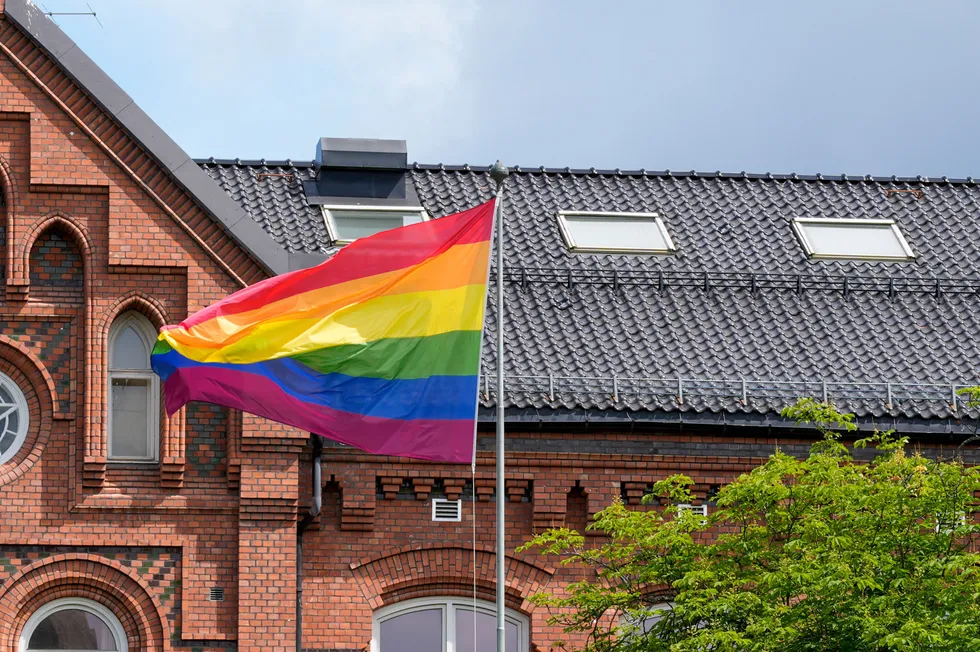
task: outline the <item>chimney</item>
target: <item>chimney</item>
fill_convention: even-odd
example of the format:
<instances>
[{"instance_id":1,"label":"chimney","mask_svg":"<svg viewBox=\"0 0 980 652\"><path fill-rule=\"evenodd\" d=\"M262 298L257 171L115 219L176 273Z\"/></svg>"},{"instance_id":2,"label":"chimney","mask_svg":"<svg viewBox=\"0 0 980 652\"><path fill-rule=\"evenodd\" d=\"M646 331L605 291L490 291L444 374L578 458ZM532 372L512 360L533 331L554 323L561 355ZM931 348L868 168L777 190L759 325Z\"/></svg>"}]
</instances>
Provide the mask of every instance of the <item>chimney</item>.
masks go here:
<instances>
[{"instance_id":1,"label":"chimney","mask_svg":"<svg viewBox=\"0 0 980 652\"><path fill-rule=\"evenodd\" d=\"M381 200L386 202L401 203L407 199L406 184L406 174L408 165L406 140L321 138L317 144L315 194L324 198ZM313 188L308 187L307 195Z\"/></svg>"}]
</instances>

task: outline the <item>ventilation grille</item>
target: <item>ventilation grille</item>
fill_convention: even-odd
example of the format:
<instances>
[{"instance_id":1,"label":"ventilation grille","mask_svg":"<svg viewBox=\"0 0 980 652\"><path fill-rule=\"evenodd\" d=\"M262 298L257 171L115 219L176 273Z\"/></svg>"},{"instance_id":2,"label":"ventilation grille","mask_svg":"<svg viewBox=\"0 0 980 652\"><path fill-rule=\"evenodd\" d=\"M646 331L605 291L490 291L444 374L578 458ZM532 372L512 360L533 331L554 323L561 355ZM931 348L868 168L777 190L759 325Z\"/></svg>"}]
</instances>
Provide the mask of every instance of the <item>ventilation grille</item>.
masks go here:
<instances>
[{"instance_id":1,"label":"ventilation grille","mask_svg":"<svg viewBox=\"0 0 980 652\"><path fill-rule=\"evenodd\" d=\"M688 511L693 512L702 516L707 517L708 515L708 505L706 504L696 506L688 504L678 504L677 507L679 516L682 512Z\"/></svg>"},{"instance_id":2,"label":"ventilation grille","mask_svg":"<svg viewBox=\"0 0 980 652\"><path fill-rule=\"evenodd\" d=\"M432 521L439 521L457 522L461 521L461 500L432 499Z\"/></svg>"},{"instance_id":3,"label":"ventilation grille","mask_svg":"<svg viewBox=\"0 0 980 652\"><path fill-rule=\"evenodd\" d=\"M213 587L209 589L209 593L208 600L216 602L224 601L225 597L224 588Z\"/></svg>"}]
</instances>

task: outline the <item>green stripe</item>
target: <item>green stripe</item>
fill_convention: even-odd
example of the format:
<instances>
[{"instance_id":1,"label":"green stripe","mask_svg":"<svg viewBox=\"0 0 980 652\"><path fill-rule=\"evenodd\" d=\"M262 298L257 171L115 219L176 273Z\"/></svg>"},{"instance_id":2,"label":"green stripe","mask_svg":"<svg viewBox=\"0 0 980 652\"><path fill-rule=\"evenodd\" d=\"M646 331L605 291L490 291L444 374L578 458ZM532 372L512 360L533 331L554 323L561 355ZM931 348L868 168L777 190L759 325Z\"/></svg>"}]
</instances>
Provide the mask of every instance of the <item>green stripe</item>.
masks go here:
<instances>
[{"instance_id":1,"label":"green stripe","mask_svg":"<svg viewBox=\"0 0 980 652\"><path fill-rule=\"evenodd\" d=\"M453 331L427 337L382 339L367 343L329 347L292 356L296 360L321 373L340 373L352 376L393 379L415 379L438 375L453 376L477 375L479 371L481 331ZM153 354L165 354L172 348L166 340L158 340L153 349Z\"/></svg>"},{"instance_id":2,"label":"green stripe","mask_svg":"<svg viewBox=\"0 0 980 652\"><path fill-rule=\"evenodd\" d=\"M154 345L152 350L152 354L164 354L172 350L172 348L168 341L164 340L158 339Z\"/></svg>"},{"instance_id":3,"label":"green stripe","mask_svg":"<svg viewBox=\"0 0 980 652\"><path fill-rule=\"evenodd\" d=\"M453 331L427 337L382 339L363 344L333 346L292 356L296 360L322 373L340 373L353 376L393 379L415 379L438 375L455 376L477 375L479 371L481 331Z\"/></svg>"}]
</instances>

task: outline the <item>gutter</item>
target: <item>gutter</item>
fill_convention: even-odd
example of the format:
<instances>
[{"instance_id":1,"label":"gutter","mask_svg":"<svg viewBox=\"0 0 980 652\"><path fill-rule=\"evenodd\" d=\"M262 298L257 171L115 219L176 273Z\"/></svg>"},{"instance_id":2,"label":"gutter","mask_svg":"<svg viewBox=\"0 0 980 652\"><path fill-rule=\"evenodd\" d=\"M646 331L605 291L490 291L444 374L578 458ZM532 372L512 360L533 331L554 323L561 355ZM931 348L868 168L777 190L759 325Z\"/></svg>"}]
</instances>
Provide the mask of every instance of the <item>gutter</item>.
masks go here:
<instances>
[{"instance_id":1,"label":"gutter","mask_svg":"<svg viewBox=\"0 0 980 652\"><path fill-rule=\"evenodd\" d=\"M322 505L322 456L323 440L319 435L311 434L311 440L313 444L312 469L312 504L308 512L299 522L297 528L297 554L296 607L296 652L302 652L302 617L303 607L302 603L303 583L303 534L320 512Z\"/></svg>"}]
</instances>

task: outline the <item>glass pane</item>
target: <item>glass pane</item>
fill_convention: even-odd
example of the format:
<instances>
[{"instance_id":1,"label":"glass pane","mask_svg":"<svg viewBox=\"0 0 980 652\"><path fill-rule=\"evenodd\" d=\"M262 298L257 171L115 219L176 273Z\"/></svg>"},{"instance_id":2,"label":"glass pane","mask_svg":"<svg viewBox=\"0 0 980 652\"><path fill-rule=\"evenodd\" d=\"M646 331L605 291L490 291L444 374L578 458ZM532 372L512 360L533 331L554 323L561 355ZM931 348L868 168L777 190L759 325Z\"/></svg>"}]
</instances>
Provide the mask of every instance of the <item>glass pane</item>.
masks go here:
<instances>
[{"instance_id":1,"label":"glass pane","mask_svg":"<svg viewBox=\"0 0 980 652\"><path fill-rule=\"evenodd\" d=\"M128 326L121 332L116 334L110 354L110 368L115 369L138 370L149 370L149 351L143 339L133 326Z\"/></svg>"},{"instance_id":2,"label":"glass pane","mask_svg":"<svg viewBox=\"0 0 980 652\"><path fill-rule=\"evenodd\" d=\"M8 432L1 437L0 438L0 455L8 452L15 442L16 438L16 434L13 432Z\"/></svg>"},{"instance_id":3,"label":"glass pane","mask_svg":"<svg viewBox=\"0 0 980 652\"><path fill-rule=\"evenodd\" d=\"M14 403L14 399L12 395L5 386L0 385L0 403L10 404Z\"/></svg>"},{"instance_id":4,"label":"glass pane","mask_svg":"<svg viewBox=\"0 0 980 652\"><path fill-rule=\"evenodd\" d=\"M45 619L40 623L31 636L28 647L29 650L86 650L113 651L117 650L116 643L109 628L103 620L94 614L78 609L66 609L55 613Z\"/></svg>"},{"instance_id":5,"label":"glass pane","mask_svg":"<svg viewBox=\"0 0 980 652\"><path fill-rule=\"evenodd\" d=\"M404 614L388 619L380 623L380 652L443 652L443 636L442 609L425 609Z\"/></svg>"},{"instance_id":6,"label":"glass pane","mask_svg":"<svg viewBox=\"0 0 980 652\"><path fill-rule=\"evenodd\" d=\"M565 215L564 220L577 248L617 249L636 250L669 251L667 244L654 218L626 218Z\"/></svg>"},{"instance_id":7,"label":"glass pane","mask_svg":"<svg viewBox=\"0 0 980 652\"><path fill-rule=\"evenodd\" d=\"M112 426L109 441L109 457L150 458L148 447L148 411L150 380L143 378L113 378L111 384Z\"/></svg>"},{"instance_id":8,"label":"glass pane","mask_svg":"<svg viewBox=\"0 0 980 652\"><path fill-rule=\"evenodd\" d=\"M811 223L798 223L802 228L810 244L814 254L845 257L880 257L907 258L906 254L890 225L817 224Z\"/></svg>"},{"instance_id":9,"label":"glass pane","mask_svg":"<svg viewBox=\"0 0 980 652\"><path fill-rule=\"evenodd\" d=\"M330 210L339 240L352 240L420 221L420 214L402 214L395 212L377 211L379 212Z\"/></svg>"},{"instance_id":10,"label":"glass pane","mask_svg":"<svg viewBox=\"0 0 980 652\"><path fill-rule=\"evenodd\" d=\"M496 646L496 615L480 611L475 612L475 622L473 609L457 608L456 613L456 652L495 652ZM518 625L506 619L505 624L505 643L507 652L518 652ZM476 637L474 645L474 624Z\"/></svg>"}]
</instances>

